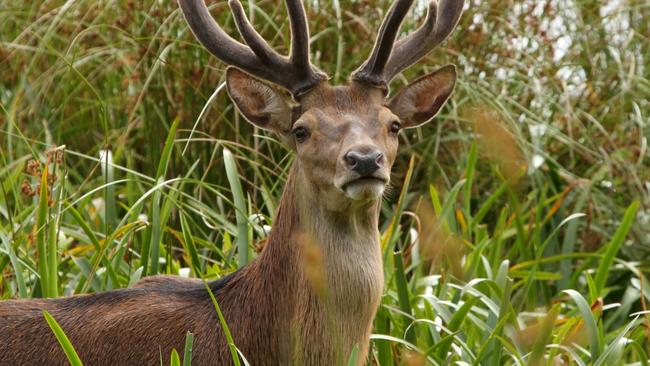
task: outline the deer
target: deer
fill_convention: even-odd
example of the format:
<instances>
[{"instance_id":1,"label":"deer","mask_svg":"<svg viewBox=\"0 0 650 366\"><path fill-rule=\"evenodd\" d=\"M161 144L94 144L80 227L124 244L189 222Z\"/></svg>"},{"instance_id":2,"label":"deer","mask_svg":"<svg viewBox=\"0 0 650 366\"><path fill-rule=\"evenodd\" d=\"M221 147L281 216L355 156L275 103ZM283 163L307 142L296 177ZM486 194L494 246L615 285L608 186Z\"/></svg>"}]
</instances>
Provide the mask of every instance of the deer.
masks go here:
<instances>
[{"instance_id":1,"label":"deer","mask_svg":"<svg viewBox=\"0 0 650 366\"><path fill-rule=\"evenodd\" d=\"M239 0L229 0L229 7L244 44L228 35L215 21L203 0L178 0L182 14L196 38L209 52L227 65L225 76L227 93L239 112L251 124L275 134L295 155L264 249L255 260L233 273L207 284L220 307L237 348L251 365L346 365L353 349L358 349L358 365L367 364L373 320L381 300L384 282L379 226L380 208L397 154L400 130L422 126L433 118L452 95L457 78L455 65L444 66L415 80L390 97L389 85L393 78L425 56L449 36L459 21L464 5L463 0L431 0L421 26L397 40L401 25L414 0L394 0L378 30L371 54L344 85L331 85L327 74L311 63L309 30L304 5L300 0L285 0L291 35L289 56L283 56L273 50L250 23ZM193 365L228 365L234 362L209 293L201 280L169 276L146 277L131 288L52 299L7 300L0 303L0 360L7 365L64 365L68 361L42 315L45 309L57 320L84 362L90 365L151 365L168 362L171 349L182 350L186 331L194 333ZM314 267L321 272L320 283L314 282Z\"/></svg>"}]
</instances>

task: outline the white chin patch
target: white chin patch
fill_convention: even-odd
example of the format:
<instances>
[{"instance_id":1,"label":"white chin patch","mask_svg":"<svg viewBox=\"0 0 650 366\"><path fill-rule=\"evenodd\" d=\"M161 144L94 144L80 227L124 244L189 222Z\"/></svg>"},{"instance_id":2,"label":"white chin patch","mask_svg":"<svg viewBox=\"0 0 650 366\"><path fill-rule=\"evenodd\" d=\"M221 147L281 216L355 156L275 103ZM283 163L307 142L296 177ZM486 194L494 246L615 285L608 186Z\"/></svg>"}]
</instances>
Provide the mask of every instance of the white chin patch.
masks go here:
<instances>
[{"instance_id":1,"label":"white chin patch","mask_svg":"<svg viewBox=\"0 0 650 366\"><path fill-rule=\"evenodd\" d=\"M385 186L384 182L378 181L371 181L367 182L353 182L349 184L345 187L345 193L350 199L355 200L361 200L376 199L382 196L384 192Z\"/></svg>"}]
</instances>

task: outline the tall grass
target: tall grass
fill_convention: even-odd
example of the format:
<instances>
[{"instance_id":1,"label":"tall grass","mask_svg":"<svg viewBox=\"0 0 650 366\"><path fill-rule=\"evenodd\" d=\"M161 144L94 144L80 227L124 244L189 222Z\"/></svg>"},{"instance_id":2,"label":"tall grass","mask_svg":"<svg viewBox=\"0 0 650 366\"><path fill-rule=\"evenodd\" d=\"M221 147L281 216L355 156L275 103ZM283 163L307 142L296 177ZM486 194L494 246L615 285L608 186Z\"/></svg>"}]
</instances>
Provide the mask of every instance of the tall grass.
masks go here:
<instances>
[{"instance_id":1,"label":"tall grass","mask_svg":"<svg viewBox=\"0 0 650 366\"><path fill-rule=\"evenodd\" d=\"M647 277L650 242L650 177L648 143L650 136L650 40L650 6L644 1L471 1L458 29L444 45L394 82L393 91L413 78L446 63L458 63L461 79L451 102L431 125L401 134L402 149L394 169L393 192L383 203L381 227L386 287L372 337L372 359L379 364L596 365L649 364L650 288ZM218 278L255 258L255 246L266 237L293 155L272 136L261 133L241 119L221 89L224 66L202 49L191 35L173 1L3 1L0 10L0 298L50 297L127 287L147 274L188 272L207 279ZM314 61L340 83L364 60L389 1L365 0L350 2L313 0L308 5ZM290 46L285 11L273 1L261 0L246 4L258 29L282 53ZM225 1L212 5L213 13L227 30L234 30ZM418 9L403 31L417 26Z\"/></svg>"}]
</instances>

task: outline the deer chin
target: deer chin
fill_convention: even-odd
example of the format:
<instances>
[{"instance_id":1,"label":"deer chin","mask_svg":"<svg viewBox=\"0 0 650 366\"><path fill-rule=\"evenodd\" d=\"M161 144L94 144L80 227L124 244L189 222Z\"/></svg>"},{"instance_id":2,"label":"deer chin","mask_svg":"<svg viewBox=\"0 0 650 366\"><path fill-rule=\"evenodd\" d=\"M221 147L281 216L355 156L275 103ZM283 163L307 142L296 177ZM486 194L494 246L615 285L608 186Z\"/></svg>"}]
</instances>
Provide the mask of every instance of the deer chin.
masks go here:
<instances>
[{"instance_id":1,"label":"deer chin","mask_svg":"<svg viewBox=\"0 0 650 366\"><path fill-rule=\"evenodd\" d=\"M344 192L347 197L355 201L379 199L383 194L386 186L386 181L382 179L373 177L367 177L365 178L360 178L347 183L343 187Z\"/></svg>"}]
</instances>

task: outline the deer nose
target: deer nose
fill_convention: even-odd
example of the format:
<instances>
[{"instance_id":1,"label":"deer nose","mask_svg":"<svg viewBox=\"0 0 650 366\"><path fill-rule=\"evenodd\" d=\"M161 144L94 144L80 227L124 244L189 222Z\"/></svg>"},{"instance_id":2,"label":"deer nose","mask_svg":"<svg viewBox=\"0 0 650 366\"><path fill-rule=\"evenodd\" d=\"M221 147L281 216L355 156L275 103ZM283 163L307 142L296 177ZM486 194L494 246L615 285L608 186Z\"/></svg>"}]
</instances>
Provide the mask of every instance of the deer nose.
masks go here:
<instances>
[{"instance_id":1,"label":"deer nose","mask_svg":"<svg viewBox=\"0 0 650 366\"><path fill-rule=\"evenodd\" d=\"M383 161L383 154L377 150L373 150L367 153L364 153L359 151L351 150L345 154L344 159L347 167L351 170L356 172L362 176L366 176L372 174L380 168Z\"/></svg>"}]
</instances>

